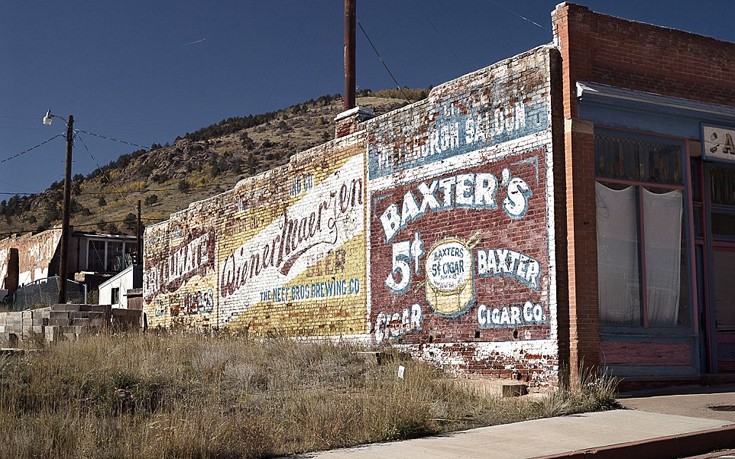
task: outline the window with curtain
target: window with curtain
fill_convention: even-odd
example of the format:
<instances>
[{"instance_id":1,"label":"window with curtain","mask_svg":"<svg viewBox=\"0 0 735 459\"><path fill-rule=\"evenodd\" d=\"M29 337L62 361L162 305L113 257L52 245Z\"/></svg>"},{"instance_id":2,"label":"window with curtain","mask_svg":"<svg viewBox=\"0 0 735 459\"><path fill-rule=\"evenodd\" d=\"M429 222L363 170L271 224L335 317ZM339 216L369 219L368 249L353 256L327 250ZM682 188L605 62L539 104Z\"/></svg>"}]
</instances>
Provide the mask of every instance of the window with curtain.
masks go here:
<instances>
[{"instance_id":1,"label":"window with curtain","mask_svg":"<svg viewBox=\"0 0 735 459\"><path fill-rule=\"evenodd\" d=\"M683 185L682 174L683 148L681 143L674 140L633 137L632 135L596 135L595 147L597 180L596 189L599 306L601 323L608 326L643 327L673 327L689 325L688 300L688 282L686 278L686 253L683 234Z\"/></svg>"}]
</instances>

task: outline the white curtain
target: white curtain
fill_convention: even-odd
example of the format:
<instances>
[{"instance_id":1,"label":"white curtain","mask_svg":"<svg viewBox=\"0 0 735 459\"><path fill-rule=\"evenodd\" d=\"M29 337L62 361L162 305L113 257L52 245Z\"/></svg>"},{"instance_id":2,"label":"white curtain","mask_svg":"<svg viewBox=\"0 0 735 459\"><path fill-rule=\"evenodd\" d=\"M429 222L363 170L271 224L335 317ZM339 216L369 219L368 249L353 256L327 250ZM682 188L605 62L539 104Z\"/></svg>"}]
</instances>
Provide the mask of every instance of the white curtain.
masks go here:
<instances>
[{"instance_id":1,"label":"white curtain","mask_svg":"<svg viewBox=\"0 0 735 459\"><path fill-rule=\"evenodd\" d=\"M662 194L658 194L642 189L644 223L647 294L648 318L649 326L658 327L672 327L677 325L680 295L680 286L682 207L682 191L676 190Z\"/></svg>"},{"instance_id":2,"label":"white curtain","mask_svg":"<svg viewBox=\"0 0 735 459\"><path fill-rule=\"evenodd\" d=\"M629 187L622 190L614 190L596 182L597 235L598 257L598 280L600 317L602 324L636 326L641 324L640 303L640 275L639 270L636 192L635 187Z\"/></svg>"}]
</instances>

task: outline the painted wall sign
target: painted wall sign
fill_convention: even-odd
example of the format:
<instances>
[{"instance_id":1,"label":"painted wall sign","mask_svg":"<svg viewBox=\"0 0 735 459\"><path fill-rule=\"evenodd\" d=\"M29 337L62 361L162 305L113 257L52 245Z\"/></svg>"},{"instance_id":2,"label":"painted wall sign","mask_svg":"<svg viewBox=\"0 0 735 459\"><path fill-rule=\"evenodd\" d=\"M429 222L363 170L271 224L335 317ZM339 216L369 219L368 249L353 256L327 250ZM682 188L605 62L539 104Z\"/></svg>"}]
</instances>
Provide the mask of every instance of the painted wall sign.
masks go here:
<instances>
[{"instance_id":1,"label":"painted wall sign","mask_svg":"<svg viewBox=\"0 0 735 459\"><path fill-rule=\"evenodd\" d=\"M463 313L470 304L474 298L474 280L472 274L472 249L471 242L455 238L449 238L436 242L426 256L426 299L431 308L438 314L451 317Z\"/></svg>"},{"instance_id":2,"label":"painted wall sign","mask_svg":"<svg viewBox=\"0 0 735 459\"><path fill-rule=\"evenodd\" d=\"M205 275L208 270L213 271L215 259L215 236L213 228L193 228L182 242L168 251L165 255L149 259L144 274L146 297L148 301L160 293L175 292L188 280L195 275Z\"/></svg>"},{"instance_id":3,"label":"painted wall sign","mask_svg":"<svg viewBox=\"0 0 735 459\"><path fill-rule=\"evenodd\" d=\"M544 287L548 267L546 176L539 171L539 165L547 162L548 149L544 146L517 152L497 147L492 161L480 154L470 155L462 163L475 166L396 186L388 186L371 194L371 279L373 302L382 306L373 317L373 333L376 340L399 338L403 341L421 340L422 333L432 330L446 339L466 339L482 329L488 340L509 340L508 329L524 329L523 339L544 339L550 335L548 293ZM422 327L395 327L387 332L383 328L389 317L401 317L413 304L422 309Z\"/></svg>"},{"instance_id":4,"label":"painted wall sign","mask_svg":"<svg viewBox=\"0 0 735 459\"><path fill-rule=\"evenodd\" d=\"M281 214L248 241L226 254L221 262L219 279L220 295L223 299L236 295L247 304L257 303L261 294L306 271L308 257L321 258L334 248L353 238L362 229L363 185L361 156L350 161L342 168L334 173L300 200L282 210Z\"/></svg>"},{"instance_id":5,"label":"painted wall sign","mask_svg":"<svg viewBox=\"0 0 735 459\"><path fill-rule=\"evenodd\" d=\"M218 290L220 310L220 325L246 327L254 333L277 332L299 334L361 332L364 328L365 287L364 236L364 205L365 197L364 156L356 144L339 149L328 161L306 163L306 167L273 171L269 177L256 178L235 190L235 199L239 204L235 218L226 225L239 231L222 231L218 263ZM254 193L263 188L259 181L284 183L283 187L271 189L267 206L252 205Z\"/></svg>"},{"instance_id":6,"label":"painted wall sign","mask_svg":"<svg viewBox=\"0 0 735 459\"><path fill-rule=\"evenodd\" d=\"M166 222L146 229L144 297L150 325L179 322L242 329L254 336L346 336L401 343L416 353L425 352L431 359L489 374L511 366L528 381L539 375L552 380L558 360L555 332L553 177L551 121L551 64L559 55L552 46L544 46L433 88L427 99L362 123L359 131L291 157L288 164L240 181L232 190L192 205ZM211 242L205 232L212 231L215 253L200 251ZM195 236L193 228L208 228Z\"/></svg>"},{"instance_id":7,"label":"painted wall sign","mask_svg":"<svg viewBox=\"0 0 735 459\"><path fill-rule=\"evenodd\" d=\"M18 236L13 236L0 240L0 288L7 273L7 265L10 248L17 248L19 257L19 285L24 285L36 280L48 277L49 267L57 250L61 237L61 229L51 229L35 234L25 234Z\"/></svg>"},{"instance_id":8,"label":"painted wall sign","mask_svg":"<svg viewBox=\"0 0 735 459\"><path fill-rule=\"evenodd\" d=\"M735 161L735 127L723 127L703 124L702 129L703 157L707 159L726 161L730 162Z\"/></svg>"}]
</instances>

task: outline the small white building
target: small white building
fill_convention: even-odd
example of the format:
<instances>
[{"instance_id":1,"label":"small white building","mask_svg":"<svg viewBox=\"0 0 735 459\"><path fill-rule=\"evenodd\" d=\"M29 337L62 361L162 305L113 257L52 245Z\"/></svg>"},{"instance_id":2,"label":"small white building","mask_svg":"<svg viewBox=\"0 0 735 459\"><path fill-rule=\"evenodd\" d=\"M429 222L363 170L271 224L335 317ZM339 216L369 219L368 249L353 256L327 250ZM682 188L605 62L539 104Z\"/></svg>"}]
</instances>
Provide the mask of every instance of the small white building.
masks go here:
<instances>
[{"instance_id":1,"label":"small white building","mask_svg":"<svg viewBox=\"0 0 735 459\"><path fill-rule=\"evenodd\" d=\"M101 305L112 305L113 308L128 308L128 298L127 294L128 290L133 289L141 288L143 275L142 267L138 265L131 265L124 270L120 272L103 283L99 287L99 299L98 303Z\"/></svg>"}]
</instances>

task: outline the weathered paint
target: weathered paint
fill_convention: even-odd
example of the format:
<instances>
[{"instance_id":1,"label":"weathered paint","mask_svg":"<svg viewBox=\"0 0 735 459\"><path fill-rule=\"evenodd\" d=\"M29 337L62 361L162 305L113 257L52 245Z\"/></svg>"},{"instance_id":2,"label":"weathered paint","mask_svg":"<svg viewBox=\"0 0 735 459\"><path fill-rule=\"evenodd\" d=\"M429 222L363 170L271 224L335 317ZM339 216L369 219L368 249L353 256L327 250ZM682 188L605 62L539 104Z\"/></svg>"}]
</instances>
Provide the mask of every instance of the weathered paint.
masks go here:
<instances>
[{"instance_id":1,"label":"weathered paint","mask_svg":"<svg viewBox=\"0 0 735 459\"><path fill-rule=\"evenodd\" d=\"M217 317L215 295L217 278L216 267L216 239L215 218L217 205L222 197L217 197L195 203L184 210L172 215L169 220L146 229L144 256L143 292L149 326L168 326L175 323L196 326L216 326Z\"/></svg>"},{"instance_id":2,"label":"weathered paint","mask_svg":"<svg viewBox=\"0 0 735 459\"><path fill-rule=\"evenodd\" d=\"M457 370L506 377L508 368L514 368L513 377L531 382L534 386L555 385L558 364L553 243L553 193L550 118L550 47L542 47L433 89L428 99L355 126L359 129L334 141L292 156L288 164L242 181L232 189L171 216L171 220L146 228L144 298L149 324L167 326L175 322L242 329L255 336L344 336L375 342L403 343L422 356L434 355L439 363L456 362Z\"/></svg>"},{"instance_id":3,"label":"weathered paint","mask_svg":"<svg viewBox=\"0 0 735 459\"><path fill-rule=\"evenodd\" d=\"M602 360L605 365L638 365L671 366L681 365L686 366L691 365L692 355L692 343L684 341L662 343L664 342L617 342L609 341L602 343Z\"/></svg>"},{"instance_id":4,"label":"weathered paint","mask_svg":"<svg viewBox=\"0 0 735 459\"><path fill-rule=\"evenodd\" d=\"M55 254L61 238L61 229L52 229L36 234L28 234L16 235L0 240L0 285L7 275L7 265L10 252L9 248L17 248L19 256L19 285L27 284L36 280L48 277L49 267ZM58 267L53 267L51 271L57 271Z\"/></svg>"},{"instance_id":5,"label":"weathered paint","mask_svg":"<svg viewBox=\"0 0 735 459\"><path fill-rule=\"evenodd\" d=\"M219 240L217 287L220 307L219 325L246 329L255 334L275 333L300 336L364 334L365 300L364 207L365 194L364 155L360 137L352 136L329 146L328 150L320 148L303 153L285 167L242 182L234 190L235 202L231 221L220 224L241 229L221 236Z\"/></svg>"},{"instance_id":6,"label":"weathered paint","mask_svg":"<svg viewBox=\"0 0 735 459\"><path fill-rule=\"evenodd\" d=\"M502 361L502 368L513 367L513 377L531 382L535 378L554 380L558 365L554 265L554 239L550 79L549 49L540 49L441 86L424 102L368 122L370 221L370 331L375 342L402 343L421 355L461 371L487 372ZM533 364L518 350L527 348L523 343L531 343L543 350Z\"/></svg>"}]
</instances>

